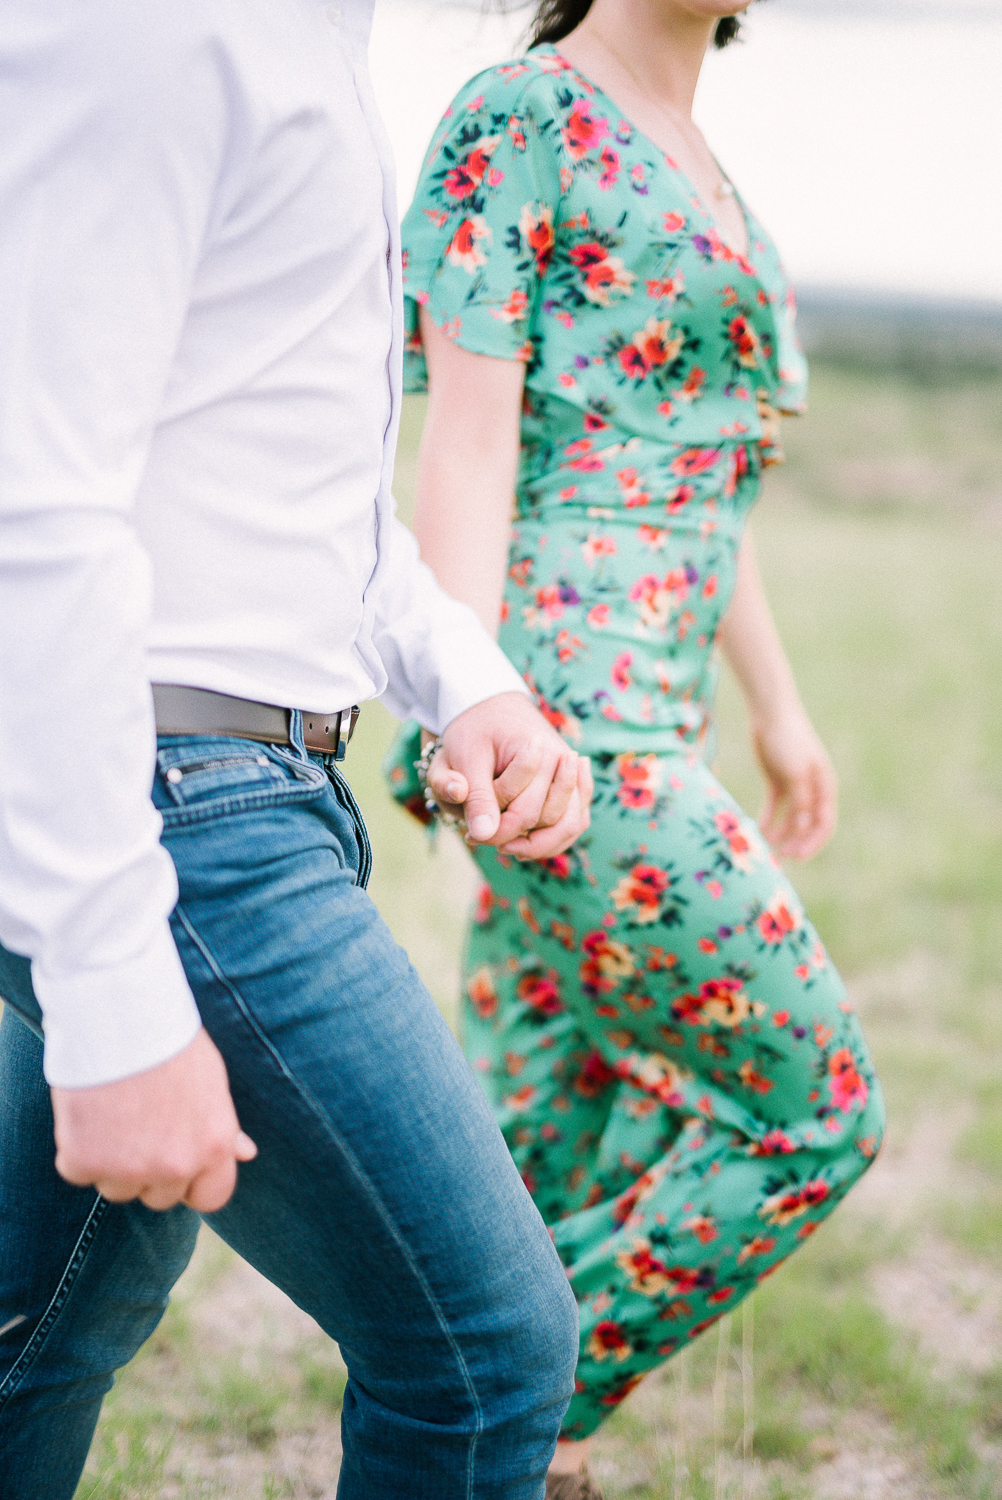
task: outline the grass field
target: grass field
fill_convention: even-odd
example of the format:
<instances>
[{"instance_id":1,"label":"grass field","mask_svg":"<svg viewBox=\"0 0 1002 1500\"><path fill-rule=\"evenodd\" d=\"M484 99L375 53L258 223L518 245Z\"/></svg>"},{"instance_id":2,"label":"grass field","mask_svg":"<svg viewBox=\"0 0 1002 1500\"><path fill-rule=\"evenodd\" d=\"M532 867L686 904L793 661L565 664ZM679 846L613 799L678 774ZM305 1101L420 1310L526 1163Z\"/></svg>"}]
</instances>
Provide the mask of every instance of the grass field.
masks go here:
<instances>
[{"instance_id":1,"label":"grass field","mask_svg":"<svg viewBox=\"0 0 1002 1500\"><path fill-rule=\"evenodd\" d=\"M989 1500L1002 1494L1002 683L1002 381L957 380L943 388L912 378L824 368L816 372L812 416L788 427L789 464L771 477L754 525L771 597L807 700L836 758L842 781L841 831L828 850L794 878L850 985L869 1032L891 1109L888 1139L879 1162L841 1212L739 1312L639 1389L602 1431L594 1467L610 1500L864 1500ZM334 1497L338 1451L336 1415L345 1377L335 1353L309 1321L206 1233L164 1324L109 1397L79 1500L138 1500L142 1497ZM464 850L446 838L434 852L385 799L376 767L393 725L378 707L363 715L349 770L370 821L377 860L371 890L448 1015L459 984L457 914L473 885ZM720 702L724 779L752 809L759 795L733 691ZM421 405L408 408L397 483L404 510L410 500Z\"/></svg>"}]
</instances>

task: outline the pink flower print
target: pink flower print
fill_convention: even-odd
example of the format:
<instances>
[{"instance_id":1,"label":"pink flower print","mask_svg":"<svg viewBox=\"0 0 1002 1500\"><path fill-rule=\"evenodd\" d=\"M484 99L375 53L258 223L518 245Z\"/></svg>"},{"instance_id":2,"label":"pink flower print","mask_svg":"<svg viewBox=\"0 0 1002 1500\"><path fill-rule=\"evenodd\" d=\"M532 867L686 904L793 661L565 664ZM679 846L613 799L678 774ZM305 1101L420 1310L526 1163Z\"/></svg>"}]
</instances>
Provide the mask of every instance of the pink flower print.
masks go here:
<instances>
[{"instance_id":1,"label":"pink flower print","mask_svg":"<svg viewBox=\"0 0 1002 1500\"><path fill-rule=\"evenodd\" d=\"M582 546L582 551L585 562L589 567L593 567L596 561L604 557L616 555L616 545L613 538L596 533L589 533L587 540Z\"/></svg>"},{"instance_id":2,"label":"pink flower print","mask_svg":"<svg viewBox=\"0 0 1002 1500\"><path fill-rule=\"evenodd\" d=\"M603 140L611 133L607 118L593 116L589 105L579 101L570 114L567 125L562 129L561 134L568 153L574 161L578 161L600 145Z\"/></svg>"},{"instance_id":3,"label":"pink flower print","mask_svg":"<svg viewBox=\"0 0 1002 1500\"><path fill-rule=\"evenodd\" d=\"M610 675L612 683L618 690L625 691L631 686L632 680L629 669L633 661L632 652L623 652L615 660L612 666Z\"/></svg>"},{"instance_id":4,"label":"pink flower print","mask_svg":"<svg viewBox=\"0 0 1002 1500\"><path fill-rule=\"evenodd\" d=\"M599 413L589 410L584 415L583 424L586 431L595 432L603 431L608 429L610 425Z\"/></svg>"},{"instance_id":5,"label":"pink flower print","mask_svg":"<svg viewBox=\"0 0 1002 1500\"><path fill-rule=\"evenodd\" d=\"M672 234L678 233L685 228L687 220L685 216L674 211L663 214L662 220L663 226L667 233Z\"/></svg>"},{"instance_id":6,"label":"pink flower print","mask_svg":"<svg viewBox=\"0 0 1002 1500\"><path fill-rule=\"evenodd\" d=\"M582 647L581 639L566 629L562 629L556 636L555 643L558 659L563 665L573 661Z\"/></svg>"},{"instance_id":7,"label":"pink flower print","mask_svg":"<svg viewBox=\"0 0 1002 1500\"><path fill-rule=\"evenodd\" d=\"M639 540L654 551L660 550L669 538L671 534L669 530L642 524L638 530Z\"/></svg>"},{"instance_id":8,"label":"pink flower print","mask_svg":"<svg viewBox=\"0 0 1002 1500\"><path fill-rule=\"evenodd\" d=\"M691 501L695 494L694 486L687 484L681 484L667 501L666 510L671 515L677 514Z\"/></svg>"},{"instance_id":9,"label":"pink flower print","mask_svg":"<svg viewBox=\"0 0 1002 1500\"><path fill-rule=\"evenodd\" d=\"M650 494L645 490L640 482L638 471L633 466L625 469L618 471L616 477L622 491L623 504L628 507L638 507L647 505L650 501Z\"/></svg>"},{"instance_id":10,"label":"pink flower print","mask_svg":"<svg viewBox=\"0 0 1002 1500\"><path fill-rule=\"evenodd\" d=\"M720 460L721 452L720 448L688 448L672 461L671 472L681 477L690 477L710 469Z\"/></svg>"},{"instance_id":11,"label":"pink flower print","mask_svg":"<svg viewBox=\"0 0 1002 1500\"><path fill-rule=\"evenodd\" d=\"M649 629L665 630L673 606L679 606L687 597L690 582L686 568L672 569L662 580L653 574L644 575L631 586L628 595L630 601L638 604L641 623Z\"/></svg>"},{"instance_id":12,"label":"pink flower print","mask_svg":"<svg viewBox=\"0 0 1002 1500\"><path fill-rule=\"evenodd\" d=\"M603 470L605 462L600 453L595 452L590 438L582 438L568 445L564 450L565 459L569 467L575 470L585 472L595 472Z\"/></svg>"},{"instance_id":13,"label":"pink flower print","mask_svg":"<svg viewBox=\"0 0 1002 1500\"><path fill-rule=\"evenodd\" d=\"M509 118L507 127L508 135L514 149L520 153L526 151L526 137L517 116L513 115Z\"/></svg>"},{"instance_id":14,"label":"pink flower print","mask_svg":"<svg viewBox=\"0 0 1002 1500\"><path fill-rule=\"evenodd\" d=\"M851 1050L847 1046L837 1050L829 1060L828 1064L830 1093L833 1106L843 1112L848 1112L857 1102L861 1108L866 1104L868 1097L868 1085L859 1073Z\"/></svg>"},{"instance_id":15,"label":"pink flower print","mask_svg":"<svg viewBox=\"0 0 1002 1500\"><path fill-rule=\"evenodd\" d=\"M610 608L608 604L603 603L593 606L586 615L586 623L594 630L606 629L609 623Z\"/></svg>"}]
</instances>

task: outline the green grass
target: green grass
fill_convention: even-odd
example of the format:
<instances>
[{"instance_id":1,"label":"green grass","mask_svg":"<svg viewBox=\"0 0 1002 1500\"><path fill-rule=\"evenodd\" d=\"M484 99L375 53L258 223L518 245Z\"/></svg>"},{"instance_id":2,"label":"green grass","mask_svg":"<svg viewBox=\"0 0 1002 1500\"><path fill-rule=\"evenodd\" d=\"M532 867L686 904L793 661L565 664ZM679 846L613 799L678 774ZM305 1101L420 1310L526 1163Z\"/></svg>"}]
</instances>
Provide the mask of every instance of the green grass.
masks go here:
<instances>
[{"instance_id":1,"label":"green grass","mask_svg":"<svg viewBox=\"0 0 1002 1500\"><path fill-rule=\"evenodd\" d=\"M822 367L815 372L812 416L787 428L788 465L770 475L754 524L769 593L805 696L842 777L840 831L828 850L793 876L859 1002L890 1104L887 1195L859 1195L755 1296L755 1459L747 1500L806 1500L877 1448L902 1468L904 1500L987 1500L1002 1493L1002 1366L937 1365L909 1319L895 1321L880 1303L880 1277L935 1253L997 1291L1002 1273L1002 918L1002 380L926 382ZM343 1394L344 1370L320 1337L304 1337L291 1353L204 1339L199 1318L233 1270L226 1252L208 1247L174 1310L109 1398L80 1499L331 1494L300 1481L298 1447L330 1428ZM712 1411L719 1350L714 1331L635 1393L604 1428L595 1463L610 1500L720 1500L741 1495L742 1386L735 1353L742 1336L737 1313L726 1371L724 1416L714 1439ZM448 1016L453 1014L458 980L459 912L474 882L460 846L444 838L436 849L385 797L377 767L394 725L377 705L363 713L348 767L371 829L376 859L371 891ZM761 795L736 694L725 684L720 709L723 777L750 809ZM408 401L397 474L401 509L409 512L423 403ZM953 1345L949 1320L938 1337L944 1359ZM246 1467L238 1482L226 1467L239 1457Z\"/></svg>"}]
</instances>

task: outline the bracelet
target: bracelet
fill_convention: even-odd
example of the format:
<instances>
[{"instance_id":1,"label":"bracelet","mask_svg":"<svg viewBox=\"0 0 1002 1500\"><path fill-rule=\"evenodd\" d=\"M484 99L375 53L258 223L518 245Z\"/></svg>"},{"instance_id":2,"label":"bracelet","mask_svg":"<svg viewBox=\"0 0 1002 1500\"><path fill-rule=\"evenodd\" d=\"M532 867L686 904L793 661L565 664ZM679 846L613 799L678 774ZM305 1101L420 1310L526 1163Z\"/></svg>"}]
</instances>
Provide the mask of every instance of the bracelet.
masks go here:
<instances>
[{"instance_id":1,"label":"bracelet","mask_svg":"<svg viewBox=\"0 0 1002 1500\"><path fill-rule=\"evenodd\" d=\"M437 737L425 747L418 759L413 762L423 794L425 806L429 813L438 819L443 826L456 828L464 835L467 830L465 818L443 809L437 801L431 788L428 783L428 775L431 762L436 754L443 748L441 737Z\"/></svg>"}]
</instances>

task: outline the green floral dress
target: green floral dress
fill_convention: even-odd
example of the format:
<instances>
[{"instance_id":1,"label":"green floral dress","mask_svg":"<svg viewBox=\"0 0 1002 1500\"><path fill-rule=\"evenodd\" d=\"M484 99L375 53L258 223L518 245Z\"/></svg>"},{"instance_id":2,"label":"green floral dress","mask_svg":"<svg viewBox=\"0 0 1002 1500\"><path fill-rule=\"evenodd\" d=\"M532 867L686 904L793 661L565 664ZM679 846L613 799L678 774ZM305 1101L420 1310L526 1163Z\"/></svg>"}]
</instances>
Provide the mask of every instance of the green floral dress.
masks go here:
<instances>
[{"instance_id":1,"label":"green floral dress","mask_svg":"<svg viewBox=\"0 0 1002 1500\"><path fill-rule=\"evenodd\" d=\"M794 304L773 246L750 214L748 259L731 251L680 170L550 46L474 78L450 108L431 146L405 227L409 388L425 386L418 306L466 350L526 362L520 469L500 641L554 726L593 761L597 786L592 828L567 855L523 866L485 849L476 855L485 880L466 950L463 1044L566 1267L581 1308L581 1356L565 1436L587 1436L640 1378L743 1297L819 1225L875 1156L883 1128L882 1104L863 1037L841 981L760 832L716 779L708 763L718 630L732 594L739 544L763 465L777 460L777 412L803 409L807 373L794 334ZM394 794L416 810L413 725L389 765Z\"/></svg>"}]
</instances>

